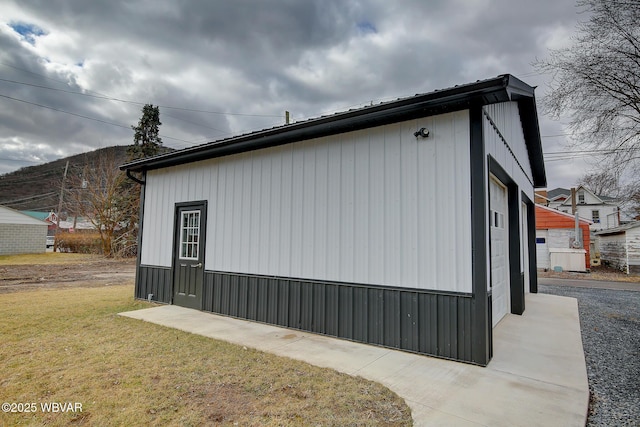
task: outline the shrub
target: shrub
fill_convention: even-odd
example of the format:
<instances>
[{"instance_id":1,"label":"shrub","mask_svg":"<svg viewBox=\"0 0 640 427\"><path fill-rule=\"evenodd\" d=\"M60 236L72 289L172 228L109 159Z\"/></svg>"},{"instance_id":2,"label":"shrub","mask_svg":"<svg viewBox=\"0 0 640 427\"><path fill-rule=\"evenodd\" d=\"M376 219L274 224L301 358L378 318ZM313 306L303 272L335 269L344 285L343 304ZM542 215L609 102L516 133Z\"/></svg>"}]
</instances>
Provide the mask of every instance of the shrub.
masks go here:
<instances>
[{"instance_id":1,"label":"shrub","mask_svg":"<svg viewBox=\"0 0 640 427\"><path fill-rule=\"evenodd\" d=\"M76 232L72 233L65 232L57 234L58 247L60 252L68 252L92 254L102 254L102 246L99 233L95 232Z\"/></svg>"}]
</instances>

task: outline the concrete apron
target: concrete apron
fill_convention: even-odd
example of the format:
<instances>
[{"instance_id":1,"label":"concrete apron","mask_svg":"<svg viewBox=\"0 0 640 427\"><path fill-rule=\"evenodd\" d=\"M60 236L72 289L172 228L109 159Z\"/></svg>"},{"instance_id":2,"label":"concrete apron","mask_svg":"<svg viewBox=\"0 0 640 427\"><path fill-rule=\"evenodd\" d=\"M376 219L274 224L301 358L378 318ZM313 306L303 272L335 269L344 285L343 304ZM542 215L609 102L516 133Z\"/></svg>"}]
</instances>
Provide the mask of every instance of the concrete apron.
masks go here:
<instances>
[{"instance_id":1,"label":"concrete apron","mask_svg":"<svg viewBox=\"0 0 640 427\"><path fill-rule=\"evenodd\" d=\"M414 425L523 426L584 426L588 410L589 390L576 299L540 294L526 294L526 312L522 316L508 315L494 328L494 357L486 368L373 346L249 321L225 317L172 305L159 306L120 314L127 317L146 321L296 359L381 383L401 396L411 408Z\"/></svg>"}]
</instances>

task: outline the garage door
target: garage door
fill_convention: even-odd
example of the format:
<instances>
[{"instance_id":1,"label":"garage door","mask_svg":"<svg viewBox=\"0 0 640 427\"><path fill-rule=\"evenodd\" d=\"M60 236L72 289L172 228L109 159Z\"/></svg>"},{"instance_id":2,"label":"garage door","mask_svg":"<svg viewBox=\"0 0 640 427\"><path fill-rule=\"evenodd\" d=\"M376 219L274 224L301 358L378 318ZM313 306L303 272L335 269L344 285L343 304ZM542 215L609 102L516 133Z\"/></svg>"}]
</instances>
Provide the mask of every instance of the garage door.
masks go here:
<instances>
[{"instance_id":1,"label":"garage door","mask_svg":"<svg viewBox=\"0 0 640 427\"><path fill-rule=\"evenodd\" d=\"M548 230L536 230L536 248L537 264L537 268L542 269L550 269L550 260L548 240Z\"/></svg>"},{"instance_id":2,"label":"garage door","mask_svg":"<svg viewBox=\"0 0 640 427\"><path fill-rule=\"evenodd\" d=\"M509 310L510 303L509 294L508 239L507 195L505 187L496 179L492 176L490 180L490 234L491 268L492 306L493 327L506 315Z\"/></svg>"},{"instance_id":3,"label":"garage door","mask_svg":"<svg viewBox=\"0 0 640 427\"><path fill-rule=\"evenodd\" d=\"M526 203L522 203L521 208L522 221L521 228L521 252L522 256L521 261L522 270L524 277L524 287L525 293L530 293L530 282L529 259L529 240L528 217L527 207Z\"/></svg>"}]
</instances>

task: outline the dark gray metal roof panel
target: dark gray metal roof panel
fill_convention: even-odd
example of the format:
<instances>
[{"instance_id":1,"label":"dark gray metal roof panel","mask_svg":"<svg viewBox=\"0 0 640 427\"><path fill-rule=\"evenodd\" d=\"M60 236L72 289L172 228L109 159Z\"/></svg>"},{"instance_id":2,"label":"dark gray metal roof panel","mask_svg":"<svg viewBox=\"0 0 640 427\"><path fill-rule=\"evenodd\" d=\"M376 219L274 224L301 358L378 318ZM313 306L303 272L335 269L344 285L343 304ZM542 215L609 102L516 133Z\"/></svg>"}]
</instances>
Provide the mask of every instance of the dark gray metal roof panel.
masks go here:
<instances>
[{"instance_id":1,"label":"dark gray metal roof panel","mask_svg":"<svg viewBox=\"0 0 640 427\"><path fill-rule=\"evenodd\" d=\"M406 120L466 109L473 105L486 105L501 102L516 101L520 104L522 123L534 176L534 184L537 188L546 186L546 180L534 93L534 88L514 77L506 74L494 78L426 93L366 107L254 132L204 144L145 159L138 160L122 165L119 169L139 172L167 167L306 140L331 135L379 126Z\"/></svg>"},{"instance_id":2,"label":"dark gray metal roof panel","mask_svg":"<svg viewBox=\"0 0 640 427\"><path fill-rule=\"evenodd\" d=\"M547 192L547 198L552 199L560 195L570 196L571 192L571 190L564 188L556 188Z\"/></svg>"}]
</instances>

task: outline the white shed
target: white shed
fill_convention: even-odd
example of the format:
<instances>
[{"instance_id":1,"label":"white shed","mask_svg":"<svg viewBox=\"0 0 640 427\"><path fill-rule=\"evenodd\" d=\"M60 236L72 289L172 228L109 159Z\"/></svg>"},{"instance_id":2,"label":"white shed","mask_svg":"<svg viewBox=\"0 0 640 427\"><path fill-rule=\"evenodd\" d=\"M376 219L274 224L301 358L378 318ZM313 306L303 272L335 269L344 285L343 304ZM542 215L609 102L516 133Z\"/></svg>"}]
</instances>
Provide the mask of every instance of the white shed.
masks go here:
<instances>
[{"instance_id":1,"label":"white shed","mask_svg":"<svg viewBox=\"0 0 640 427\"><path fill-rule=\"evenodd\" d=\"M32 253L40 253L46 251L46 240L48 223L36 219L32 217L4 206L0 206L0 255Z\"/></svg>"},{"instance_id":2,"label":"white shed","mask_svg":"<svg viewBox=\"0 0 640 427\"><path fill-rule=\"evenodd\" d=\"M492 328L507 313L521 314L525 307L525 292L537 290L535 251L534 187L544 187L546 182L533 88L510 75L504 76L243 135L125 164L121 168L143 185L143 203L136 288L137 297L364 342L478 364L486 366L492 355Z\"/></svg>"},{"instance_id":3,"label":"white shed","mask_svg":"<svg viewBox=\"0 0 640 427\"><path fill-rule=\"evenodd\" d=\"M610 265L623 271L628 274L640 274L640 221L638 221L612 229L604 230L596 233L599 242L600 254L602 262L606 265Z\"/></svg>"}]
</instances>

